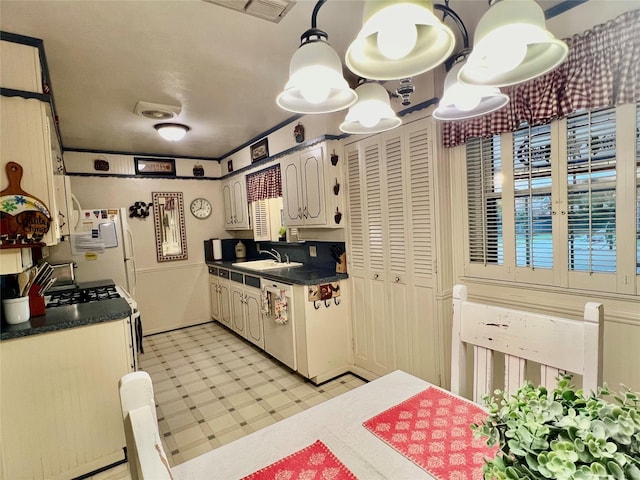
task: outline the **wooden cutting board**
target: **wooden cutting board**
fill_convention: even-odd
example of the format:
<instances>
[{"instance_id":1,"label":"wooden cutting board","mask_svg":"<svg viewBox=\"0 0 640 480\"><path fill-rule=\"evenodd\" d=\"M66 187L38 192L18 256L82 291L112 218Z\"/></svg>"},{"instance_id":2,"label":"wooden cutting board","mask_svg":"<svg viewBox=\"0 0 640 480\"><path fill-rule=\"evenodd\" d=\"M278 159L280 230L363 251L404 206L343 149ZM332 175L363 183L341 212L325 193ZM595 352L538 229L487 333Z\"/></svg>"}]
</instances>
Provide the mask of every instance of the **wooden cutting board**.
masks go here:
<instances>
[{"instance_id":1,"label":"wooden cutting board","mask_svg":"<svg viewBox=\"0 0 640 480\"><path fill-rule=\"evenodd\" d=\"M35 243L39 243L50 228L51 220L51 214L46 204L36 197L21 189L21 182L23 174L23 169L21 165L15 162L7 162L6 171L9 183L7 187L0 192L0 248L14 248L22 246L31 246Z\"/></svg>"}]
</instances>

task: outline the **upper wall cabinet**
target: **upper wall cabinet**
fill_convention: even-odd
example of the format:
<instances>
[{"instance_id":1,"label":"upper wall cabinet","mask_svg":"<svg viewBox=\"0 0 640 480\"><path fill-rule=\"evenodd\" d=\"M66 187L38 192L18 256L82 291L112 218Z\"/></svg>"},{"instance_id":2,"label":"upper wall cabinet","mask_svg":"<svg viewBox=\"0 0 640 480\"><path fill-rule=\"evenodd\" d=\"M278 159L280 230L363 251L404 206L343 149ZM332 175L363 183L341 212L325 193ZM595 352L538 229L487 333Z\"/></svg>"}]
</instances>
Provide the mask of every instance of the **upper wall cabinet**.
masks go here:
<instances>
[{"instance_id":1,"label":"upper wall cabinet","mask_svg":"<svg viewBox=\"0 0 640 480\"><path fill-rule=\"evenodd\" d=\"M0 189L4 190L10 182L4 167L9 161L18 163L22 168L22 177L17 187L43 202L51 214L51 225L43 240L48 245L56 244L61 234L54 182L53 150L60 150L52 121L53 116L49 102L39 96L43 90L43 78L40 59L40 53L37 47L3 40L1 44L0 84L1 88L24 92L23 96L2 96L0 108L0 121L2 125L0 136L0 162L3 166L0 176Z\"/></svg>"},{"instance_id":2,"label":"upper wall cabinet","mask_svg":"<svg viewBox=\"0 0 640 480\"><path fill-rule=\"evenodd\" d=\"M226 230L245 230L250 229L250 222L248 205L247 200L246 184L245 175L240 176L235 176L224 183L222 188L223 192L224 214L224 225Z\"/></svg>"},{"instance_id":3,"label":"upper wall cabinet","mask_svg":"<svg viewBox=\"0 0 640 480\"><path fill-rule=\"evenodd\" d=\"M1 45L2 52L0 74L0 85L4 88L36 93L42 93L42 88L43 84L39 53L37 48L27 45L2 40Z\"/></svg>"},{"instance_id":4,"label":"upper wall cabinet","mask_svg":"<svg viewBox=\"0 0 640 480\"><path fill-rule=\"evenodd\" d=\"M316 147L287 157L281 162L283 197L283 213L285 225L291 227L340 227L344 225L342 215L342 195L340 191L341 175L341 167L336 163L330 162L325 158L326 149L322 147Z\"/></svg>"}]
</instances>

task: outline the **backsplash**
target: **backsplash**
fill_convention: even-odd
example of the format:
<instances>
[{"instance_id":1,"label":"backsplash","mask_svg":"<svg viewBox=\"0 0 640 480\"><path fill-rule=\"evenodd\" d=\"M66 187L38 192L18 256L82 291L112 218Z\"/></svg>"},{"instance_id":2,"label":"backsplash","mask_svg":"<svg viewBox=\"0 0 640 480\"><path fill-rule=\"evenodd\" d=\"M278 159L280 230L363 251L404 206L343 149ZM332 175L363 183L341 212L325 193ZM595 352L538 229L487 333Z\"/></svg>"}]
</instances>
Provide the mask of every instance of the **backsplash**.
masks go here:
<instances>
[{"instance_id":1,"label":"backsplash","mask_svg":"<svg viewBox=\"0 0 640 480\"><path fill-rule=\"evenodd\" d=\"M257 242L251 239L241 239L246 248L247 256L247 260L252 260L265 258L271 258L269 255L257 253L257 246L259 243L261 250L269 250L274 249L278 251L284 260L285 254L289 255L290 261L300 262L313 267L326 267L331 268L335 266L336 261L332 255L332 251L340 250L345 251L345 242L331 242L307 241L295 243L260 241ZM222 260L227 261L236 261L235 246L239 240L237 239L222 239ZM316 252L316 256L312 257L309 251L315 247Z\"/></svg>"}]
</instances>

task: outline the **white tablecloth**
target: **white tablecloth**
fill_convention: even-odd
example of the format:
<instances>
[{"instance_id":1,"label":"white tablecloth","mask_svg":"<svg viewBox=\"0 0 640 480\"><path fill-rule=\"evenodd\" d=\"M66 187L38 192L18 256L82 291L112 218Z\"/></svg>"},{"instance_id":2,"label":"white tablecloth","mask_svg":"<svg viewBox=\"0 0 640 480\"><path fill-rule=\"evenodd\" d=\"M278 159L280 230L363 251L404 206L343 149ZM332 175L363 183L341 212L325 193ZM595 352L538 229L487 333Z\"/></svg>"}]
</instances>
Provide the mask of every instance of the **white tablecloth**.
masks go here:
<instances>
[{"instance_id":1,"label":"white tablecloth","mask_svg":"<svg viewBox=\"0 0 640 480\"><path fill-rule=\"evenodd\" d=\"M363 427L364 421L420 392L432 384L401 371L396 371L378 379L221 447L174 467L173 472L176 480L196 480L213 479L228 480L239 479L275 462L309 445L318 439L325 443L341 462L360 479L391 479L395 480L434 479L427 472L389 446Z\"/></svg>"}]
</instances>

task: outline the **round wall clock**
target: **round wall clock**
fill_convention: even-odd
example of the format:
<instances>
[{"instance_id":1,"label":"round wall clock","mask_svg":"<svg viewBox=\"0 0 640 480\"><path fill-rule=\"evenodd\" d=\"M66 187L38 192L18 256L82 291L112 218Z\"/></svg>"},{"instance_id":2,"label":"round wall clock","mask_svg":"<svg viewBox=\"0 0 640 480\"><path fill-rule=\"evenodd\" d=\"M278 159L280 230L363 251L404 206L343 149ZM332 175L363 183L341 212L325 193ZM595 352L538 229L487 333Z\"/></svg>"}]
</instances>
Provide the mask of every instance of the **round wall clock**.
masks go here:
<instances>
[{"instance_id":1,"label":"round wall clock","mask_svg":"<svg viewBox=\"0 0 640 480\"><path fill-rule=\"evenodd\" d=\"M207 199L203 198L196 198L191 202L190 207L190 211L195 217L199 219L203 219L207 218L211 215L212 211L212 205Z\"/></svg>"}]
</instances>

